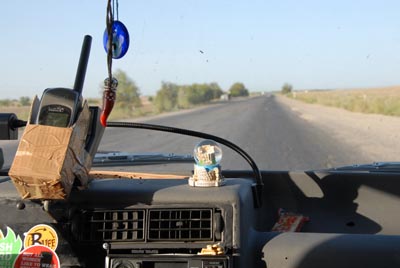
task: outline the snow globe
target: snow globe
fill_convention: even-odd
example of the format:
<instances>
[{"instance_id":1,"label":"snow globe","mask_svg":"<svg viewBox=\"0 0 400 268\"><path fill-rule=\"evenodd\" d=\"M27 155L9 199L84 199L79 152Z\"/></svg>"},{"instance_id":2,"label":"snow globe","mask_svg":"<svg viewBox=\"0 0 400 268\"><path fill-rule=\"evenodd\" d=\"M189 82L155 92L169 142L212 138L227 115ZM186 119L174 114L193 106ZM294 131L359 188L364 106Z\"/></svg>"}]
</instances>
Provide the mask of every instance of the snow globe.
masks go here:
<instances>
[{"instance_id":1,"label":"snow globe","mask_svg":"<svg viewBox=\"0 0 400 268\"><path fill-rule=\"evenodd\" d=\"M203 140L195 146L194 151L194 158L196 163L194 165L194 173L192 177L190 177L188 182L190 186L199 187L207 187L220 186L224 184L224 178L222 177L220 164L222 157L222 149L215 141L211 140Z\"/></svg>"}]
</instances>

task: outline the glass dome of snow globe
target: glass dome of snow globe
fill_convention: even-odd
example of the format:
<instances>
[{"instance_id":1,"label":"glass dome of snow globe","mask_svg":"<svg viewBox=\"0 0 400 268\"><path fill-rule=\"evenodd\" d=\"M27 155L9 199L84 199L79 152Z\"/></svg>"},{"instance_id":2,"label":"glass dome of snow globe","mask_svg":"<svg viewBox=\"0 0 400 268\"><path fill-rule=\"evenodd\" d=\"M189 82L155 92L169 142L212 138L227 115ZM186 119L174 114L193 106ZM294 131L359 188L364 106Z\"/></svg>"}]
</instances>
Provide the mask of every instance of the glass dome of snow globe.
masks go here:
<instances>
[{"instance_id":1,"label":"glass dome of snow globe","mask_svg":"<svg viewBox=\"0 0 400 268\"><path fill-rule=\"evenodd\" d=\"M200 142L194 147L194 158L197 165L207 168L211 168L216 166L220 164L222 157L222 150L219 144L212 140L204 140Z\"/></svg>"}]
</instances>

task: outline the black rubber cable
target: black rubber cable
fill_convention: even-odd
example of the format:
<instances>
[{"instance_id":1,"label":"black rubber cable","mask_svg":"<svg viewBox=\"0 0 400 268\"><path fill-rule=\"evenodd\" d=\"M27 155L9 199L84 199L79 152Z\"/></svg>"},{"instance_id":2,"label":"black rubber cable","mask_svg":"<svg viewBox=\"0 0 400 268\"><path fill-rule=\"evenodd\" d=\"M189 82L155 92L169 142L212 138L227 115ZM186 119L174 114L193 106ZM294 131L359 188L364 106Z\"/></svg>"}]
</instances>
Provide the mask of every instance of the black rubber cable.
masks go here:
<instances>
[{"instance_id":1,"label":"black rubber cable","mask_svg":"<svg viewBox=\"0 0 400 268\"><path fill-rule=\"evenodd\" d=\"M107 122L107 127L133 128L141 129L145 129L159 131L174 133L188 136L201 137L199 138L209 139L213 140L230 148L236 152L244 158L248 163L251 167L253 171L256 184L255 187L255 197L256 207L261 207L261 199L263 183L261 174L258 167L255 162L245 151L235 144L227 140L220 137L205 133L191 130L159 125L141 123L129 122Z\"/></svg>"}]
</instances>

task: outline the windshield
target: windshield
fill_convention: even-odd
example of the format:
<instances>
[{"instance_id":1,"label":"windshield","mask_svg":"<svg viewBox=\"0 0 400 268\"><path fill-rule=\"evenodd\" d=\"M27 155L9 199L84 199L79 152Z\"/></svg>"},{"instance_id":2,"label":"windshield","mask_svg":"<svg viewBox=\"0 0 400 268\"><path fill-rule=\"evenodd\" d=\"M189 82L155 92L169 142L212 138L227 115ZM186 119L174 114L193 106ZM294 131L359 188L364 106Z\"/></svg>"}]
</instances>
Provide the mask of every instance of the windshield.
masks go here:
<instances>
[{"instance_id":1,"label":"windshield","mask_svg":"<svg viewBox=\"0 0 400 268\"><path fill-rule=\"evenodd\" d=\"M144 122L194 130L222 137L240 146L254 159L260 169L279 170L300 170L321 169L380 161L398 161L400 124L400 22L398 15L399 1L143 1L113 0L114 19L123 23L129 33L129 48L124 56L112 61L112 74L118 79L117 99L108 121ZM82 95L92 105L102 106L103 82L108 76L107 59L103 37L106 27L107 1L8 1L3 4L3 13L0 19L3 37L0 43L2 89L0 112L16 113L20 119L27 119L31 102L35 95L41 96L46 88L61 87L72 88L83 37L90 34L93 38L91 52ZM99 148L102 151L118 151L138 153L193 154L193 147L203 139L146 130L107 128ZM223 156L221 163L223 169L250 169L247 163L233 151L222 145ZM10 166L18 141L0 141L6 156L5 162ZM190 171L194 165L179 163L171 167L161 164L160 171Z\"/></svg>"}]
</instances>

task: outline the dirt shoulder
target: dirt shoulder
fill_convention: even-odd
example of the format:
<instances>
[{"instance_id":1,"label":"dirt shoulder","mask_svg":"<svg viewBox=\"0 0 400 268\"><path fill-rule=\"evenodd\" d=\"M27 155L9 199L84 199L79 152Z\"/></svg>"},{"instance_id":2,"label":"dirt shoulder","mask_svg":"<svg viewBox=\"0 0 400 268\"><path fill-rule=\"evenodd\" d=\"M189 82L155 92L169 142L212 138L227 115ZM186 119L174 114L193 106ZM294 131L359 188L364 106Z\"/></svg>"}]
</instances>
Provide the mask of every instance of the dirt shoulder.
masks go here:
<instances>
[{"instance_id":1,"label":"dirt shoulder","mask_svg":"<svg viewBox=\"0 0 400 268\"><path fill-rule=\"evenodd\" d=\"M375 161L400 161L400 117L396 117L373 114L366 114L351 112L342 109L324 106L316 104L309 104L278 95L276 98L278 102L286 105L302 119L318 127L322 128L335 138L352 147L358 149L362 153Z\"/></svg>"}]
</instances>

